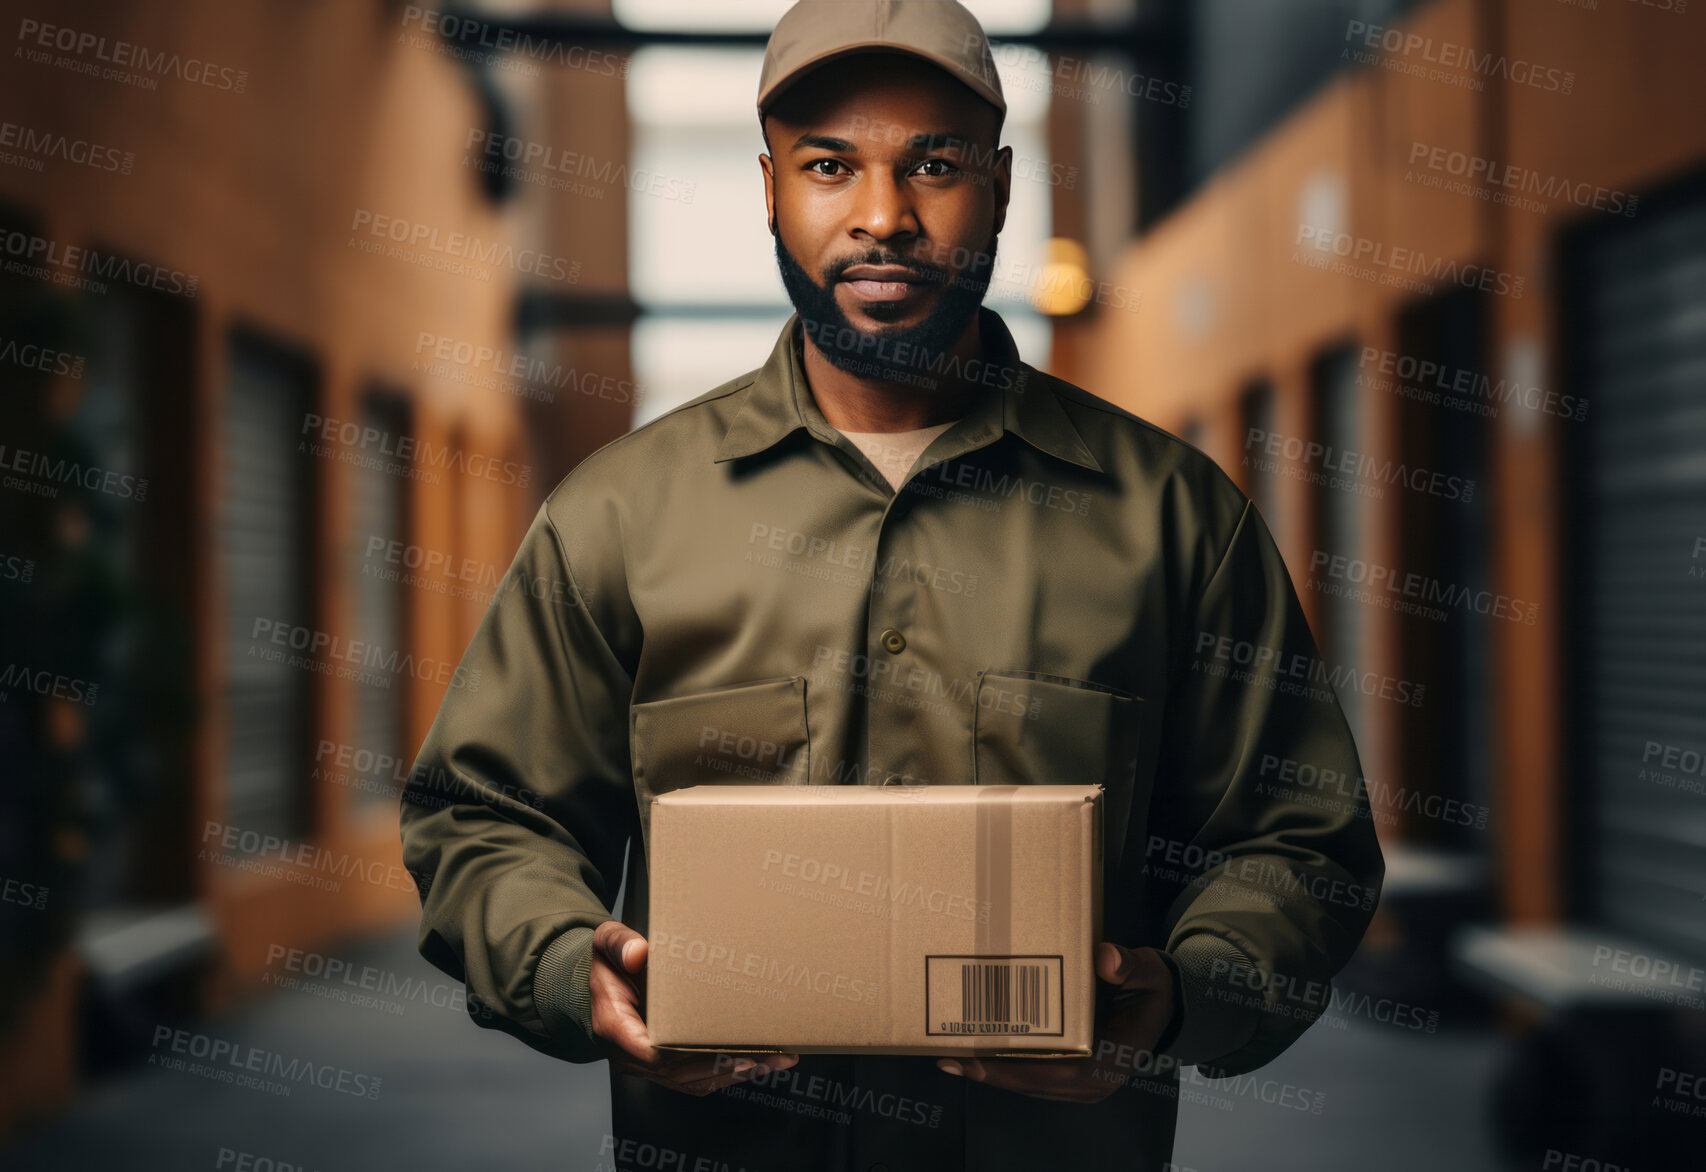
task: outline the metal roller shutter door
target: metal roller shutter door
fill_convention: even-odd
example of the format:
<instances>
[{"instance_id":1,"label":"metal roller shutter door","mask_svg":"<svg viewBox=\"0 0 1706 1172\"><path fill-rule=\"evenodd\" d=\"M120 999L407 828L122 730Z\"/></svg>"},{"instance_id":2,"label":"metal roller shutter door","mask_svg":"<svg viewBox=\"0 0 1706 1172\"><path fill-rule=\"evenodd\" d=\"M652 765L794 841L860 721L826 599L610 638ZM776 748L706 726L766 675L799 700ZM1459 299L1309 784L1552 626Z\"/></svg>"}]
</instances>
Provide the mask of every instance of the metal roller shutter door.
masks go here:
<instances>
[{"instance_id":1,"label":"metal roller shutter door","mask_svg":"<svg viewBox=\"0 0 1706 1172\"><path fill-rule=\"evenodd\" d=\"M283 836L300 835L307 827L304 764L315 675L307 667L288 662L302 652L269 638L276 627L257 628L257 621L311 628L309 581L311 507L310 458L297 452L311 398L311 379L288 356L254 340L239 337L233 341L220 437L221 487L219 506L218 558L226 621L224 648L226 727L224 759L226 823L240 830Z\"/></svg>"},{"instance_id":2,"label":"metal roller shutter door","mask_svg":"<svg viewBox=\"0 0 1706 1172\"><path fill-rule=\"evenodd\" d=\"M1576 244L1571 257L1578 286L1580 388L1588 396L1588 419L1581 444L1587 467L1565 470L1586 477L1577 499L1588 540L1575 547L1566 517L1565 548L1581 556L1578 656L1565 658L1566 669L1585 672L1578 685L1584 717L1588 800L1583 837L1591 845L1589 897L1595 917L1610 928L1706 958L1706 774L1699 762L1706 747L1706 571L1696 543L1706 536L1706 198L1695 196L1633 220L1596 231Z\"/></svg>"}]
</instances>

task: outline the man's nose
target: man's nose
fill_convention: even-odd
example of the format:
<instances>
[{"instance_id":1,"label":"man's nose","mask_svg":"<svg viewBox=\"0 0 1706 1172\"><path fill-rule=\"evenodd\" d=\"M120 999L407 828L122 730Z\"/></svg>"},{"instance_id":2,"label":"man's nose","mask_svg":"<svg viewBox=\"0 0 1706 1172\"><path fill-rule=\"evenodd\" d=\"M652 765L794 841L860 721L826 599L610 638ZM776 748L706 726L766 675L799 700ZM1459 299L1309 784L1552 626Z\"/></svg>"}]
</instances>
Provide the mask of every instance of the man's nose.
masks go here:
<instances>
[{"instance_id":1,"label":"man's nose","mask_svg":"<svg viewBox=\"0 0 1706 1172\"><path fill-rule=\"evenodd\" d=\"M897 237L916 237L919 233L920 227L910 186L886 168L872 168L858 185L848 229L856 235L862 233L877 240L887 240Z\"/></svg>"}]
</instances>

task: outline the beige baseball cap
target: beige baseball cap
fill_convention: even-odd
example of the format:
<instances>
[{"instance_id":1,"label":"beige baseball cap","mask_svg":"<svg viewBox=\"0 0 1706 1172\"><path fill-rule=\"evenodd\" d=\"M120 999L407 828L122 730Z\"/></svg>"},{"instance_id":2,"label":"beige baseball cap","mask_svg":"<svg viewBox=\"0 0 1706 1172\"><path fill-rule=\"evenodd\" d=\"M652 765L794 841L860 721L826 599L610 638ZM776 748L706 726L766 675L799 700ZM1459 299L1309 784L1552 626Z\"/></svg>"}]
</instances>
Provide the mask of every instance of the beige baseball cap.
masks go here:
<instances>
[{"instance_id":1,"label":"beige baseball cap","mask_svg":"<svg viewBox=\"0 0 1706 1172\"><path fill-rule=\"evenodd\" d=\"M801 0L782 15L769 39L760 77L757 106L760 119L779 94L806 73L830 61L856 53L875 51L906 52L938 66L995 106L1004 118L1006 105L989 43L976 17L956 0Z\"/></svg>"}]
</instances>

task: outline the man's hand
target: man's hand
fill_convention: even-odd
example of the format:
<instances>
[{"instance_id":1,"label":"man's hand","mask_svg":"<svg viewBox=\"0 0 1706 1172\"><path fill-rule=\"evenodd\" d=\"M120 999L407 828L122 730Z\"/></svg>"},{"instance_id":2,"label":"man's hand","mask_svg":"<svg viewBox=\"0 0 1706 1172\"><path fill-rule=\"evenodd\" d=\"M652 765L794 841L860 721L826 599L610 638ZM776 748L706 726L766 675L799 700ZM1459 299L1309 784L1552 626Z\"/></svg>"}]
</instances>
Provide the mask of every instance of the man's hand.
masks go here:
<instances>
[{"instance_id":1,"label":"man's hand","mask_svg":"<svg viewBox=\"0 0 1706 1172\"><path fill-rule=\"evenodd\" d=\"M937 1065L944 1071L1039 1098L1080 1103L1097 1103L1111 1095L1132 1073L1130 1055L1147 1055L1165 1032L1175 1011L1171 971L1154 948L1129 949L1105 940L1095 947L1095 967L1099 977L1115 987L1112 1020L1097 1023L1095 1052L1088 1058L940 1059Z\"/></svg>"},{"instance_id":2,"label":"man's hand","mask_svg":"<svg viewBox=\"0 0 1706 1172\"><path fill-rule=\"evenodd\" d=\"M765 1055L761 1063L728 1054L680 1054L654 1049L644 1020L643 983L649 944L643 936L615 919L600 923L593 936L591 974L592 1006L592 1033L613 1067L685 1093L702 1097L735 1082L743 1082L768 1071L786 1069L798 1062L798 1054Z\"/></svg>"}]
</instances>

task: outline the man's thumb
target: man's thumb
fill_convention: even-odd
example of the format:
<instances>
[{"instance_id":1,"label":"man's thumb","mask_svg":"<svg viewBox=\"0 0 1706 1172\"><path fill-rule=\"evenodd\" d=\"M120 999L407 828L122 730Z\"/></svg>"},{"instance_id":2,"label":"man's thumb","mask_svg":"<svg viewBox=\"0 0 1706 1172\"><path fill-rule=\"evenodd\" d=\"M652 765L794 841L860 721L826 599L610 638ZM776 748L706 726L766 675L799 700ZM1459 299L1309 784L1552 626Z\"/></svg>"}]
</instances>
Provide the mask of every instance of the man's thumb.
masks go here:
<instances>
[{"instance_id":1,"label":"man's thumb","mask_svg":"<svg viewBox=\"0 0 1706 1172\"><path fill-rule=\"evenodd\" d=\"M1096 966L1098 974L1103 980L1113 984L1121 984L1129 974L1135 961L1135 953L1111 941L1103 941L1097 945L1097 961Z\"/></svg>"},{"instance_id":2,"label":"man's thumb","mask_svg":"<svg viewBox=\"0 0 1706 1172\"><path fill-rule=\"evenodd\" d=\"M625 925L618 925L611 928L601 928L595 938L595 947L612 966L627 974L635 973L644 967L647 943L644 936ZM608 923L616 924L615 920Z\"/></svg>"}]
</instances>

